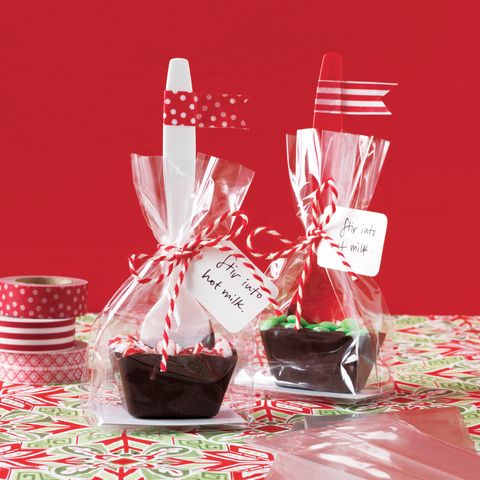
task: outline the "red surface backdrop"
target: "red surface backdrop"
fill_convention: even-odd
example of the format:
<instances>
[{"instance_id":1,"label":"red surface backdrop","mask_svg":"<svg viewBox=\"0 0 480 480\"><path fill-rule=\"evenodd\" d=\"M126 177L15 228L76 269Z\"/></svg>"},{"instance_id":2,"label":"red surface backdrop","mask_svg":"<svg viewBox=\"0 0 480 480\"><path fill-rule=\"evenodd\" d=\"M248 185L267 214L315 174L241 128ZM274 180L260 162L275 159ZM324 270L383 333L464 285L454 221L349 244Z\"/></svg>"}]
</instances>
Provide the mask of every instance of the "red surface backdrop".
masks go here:
<instances>
[{"instance_id":1,"label":"red surface backdrop","mask_svg":"<svg viewBox=\"0 0 480 480\"><path fill-rule=\"evenodd\" d=\"M380 281L393 313L478 313L478 195L479 86L478 25L473 2L322 2L288 1L266 2L167 2L163 1L109 2L21 1L4 3L0 17L0 156L0 219L0 274L45 273L84 277L91 281L91 309L99 309L128 274L126 258L132 251L151 251L155 243L142 217L132 186L129 153L161 153L162 92L169 57L189 57L196 88L254 94L252 131L200 131L199 150L246 164L258 173L245 205L253 225L267 223L292 236L299 233L286 171L284 133L310 126L314 90L323 51L338 50L344 57L344 77L353 80L399 81L400 85L387 99L394 116L365 118L350 125L352 130L384 136L393 142L371 209L387 213L390 221Z\"/></svg>"}]
</instances>

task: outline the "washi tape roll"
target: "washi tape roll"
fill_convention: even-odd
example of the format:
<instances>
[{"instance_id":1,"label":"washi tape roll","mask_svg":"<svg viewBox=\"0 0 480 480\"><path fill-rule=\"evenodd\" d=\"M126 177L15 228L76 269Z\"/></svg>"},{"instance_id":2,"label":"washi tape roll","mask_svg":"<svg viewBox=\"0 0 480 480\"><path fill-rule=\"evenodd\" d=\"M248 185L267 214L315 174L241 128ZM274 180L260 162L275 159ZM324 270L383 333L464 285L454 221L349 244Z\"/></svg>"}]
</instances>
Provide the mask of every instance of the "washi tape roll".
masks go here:
<instances>
[{"instance_id":1,"label":"washi tape roll","mask_svg":"<svg viewBox=\"0 0 480 480\"><path fill-rule=\"evenodd\" d=\"M85 342L77 341L72 349L54 352L18 352L4 351L0 350L0 380L16 383L22 383L35 385L76 383L82 380L87 351L87 345Z\"/></svg>"},{"instance_id":2,"label":"washi tape roll","mask_svg":"<svg viewBox=\"0 0 480 480\"><path fill-rule=\"evenodd\" d=\"M61 350L73 347L75 344L75 318L61 319L25 319L13 317L0 316L0 349L4 350L25 351L46 351Z\"/></svg>"},{"instance_id":3,"label":"washi tape roll","mask_svg":"<svg viewBox=\"0 0 480 480\"><path fill-rule=\"evenodd\" d=\"M18 318L53 319L67 318L87 314L87 290L88 282L80 279L66 277L44 276L12 276L0 278L0 315Z\"/></svg>"}]
</instances>

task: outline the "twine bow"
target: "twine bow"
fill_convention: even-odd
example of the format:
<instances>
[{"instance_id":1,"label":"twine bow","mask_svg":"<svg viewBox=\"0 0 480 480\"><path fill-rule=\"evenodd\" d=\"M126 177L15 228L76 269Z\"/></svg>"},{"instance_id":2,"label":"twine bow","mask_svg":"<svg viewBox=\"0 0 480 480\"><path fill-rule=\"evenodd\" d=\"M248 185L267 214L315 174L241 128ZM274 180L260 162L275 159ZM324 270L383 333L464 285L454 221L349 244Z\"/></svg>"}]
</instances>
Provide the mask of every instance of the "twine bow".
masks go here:
<instances>
[{"instance_id":1,"label":"twine bow","mask_svg":"<svg viewBox=\"0 0 480 480\"><path fill-rule=\"evenodd\" d=\"M300 251L306 251L306 257L293 299L296 304L295 319L295 329L301 329L302 303L305 283L310 273L313 259L322 240L327 241L341 259L343 265L347 268L347 272L354 281L358 279L340 248L333 238L328 235L325 230L336 210L336 202L338 198L338 192L333 179L329 178L316 189L312 196L311 222L306 229L305 235L300 237L296 240L292 241L282 236L278 231L264 227L259 227L250 232L247 238L247 246L253 257L274 261L283 258L288 258ZM275 238L287 247L267 253L257 250L253 245L253 240L261 233ZM322 211L321 201L325 192L329 193L329 201Z\"/></svg>"},{"instance_id":2,"label":"twine bow","mask_svg":"<svg viewBox=\"0 0 480 480\"><path fill-rule=\"evenodd\" d=\"M181 266L180 272L169 301L169 307L165 317L165 323L161 346L161 353L162 357L160 367L163 372L167 371L168 349L170 338L171 320L175 310L175 303L189 267L193 259L199 255L205 247L214 247L223 252L229 252L231 256L242 263L245 268L249 269L252 276L258 283L261 290L266 294L268 299L279 312L278 305L271 292L265 284L261 276L256 273L256 268L242 253L223 243L236 239L248 224L248 217L239 211L225 213L211 223L197 234L195 238L182 246L163 244L159 244L157 251L152 254L133 254L129 260L130 271L139 283L160 283L170 276L177 266ZM143 266L148 260L155 264L163 263L165 267L157 277L148 277L140 273L137 264L141 261ZM213 235L218 227L227 220L231 220L230 227L224 235Z\"/></svg>"},{"instance_id":3,"label":"twine bow","mask_svg":"<svg viewBox=\"0 0 480 480\"><path fill-rule=\"evenodd\" d=\"M202 230L191 240L182 246L165 244L160 243L156 252L152 254L132 254L129 260L130 273L135 277L138 283L160 283L170 276L177 266L182 266L169 300L169 307L165 317L165 324L162 338L161 355L161 371L166 371L168 356L167 350L170 336L171 322L175 309L175 304L187 272L192 260L206 247L215 247L222 251L232 251L231 247L220 244L233 240L244 230L248 223L248 217L239 211L225 213L210 223L207 227ZM164 263L165 267L157 277L148 277L140 273L137 265L139 261L143 263L150 261L154 264ZM221 224L228 220L232 221L226 234L211 236Z\"/></svg>"}]
</instances>

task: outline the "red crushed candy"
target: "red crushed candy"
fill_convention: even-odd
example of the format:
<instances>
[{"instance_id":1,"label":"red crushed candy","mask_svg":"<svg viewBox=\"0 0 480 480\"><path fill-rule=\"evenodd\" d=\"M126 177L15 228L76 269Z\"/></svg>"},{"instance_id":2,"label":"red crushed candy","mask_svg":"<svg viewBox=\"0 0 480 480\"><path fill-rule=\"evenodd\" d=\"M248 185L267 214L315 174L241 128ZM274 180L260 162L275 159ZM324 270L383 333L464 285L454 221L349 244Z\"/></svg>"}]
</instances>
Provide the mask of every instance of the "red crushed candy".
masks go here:
<instances>
[{"instance_id":1,"label":"red crushed candy","mask_svg":"<svg viewBox=\"0 0 480 480\"><path fill-rule=\"evenodd\" d=\"M158 353L157 350L151 348L141 342L131 335L115 336L108 342L109 348L115 352L120 353L124 356L145 353ZM170 345L175 349L175 355L197 355L201 353L208 355L215 355L225 357L230 357L233 353L233 345L223 338L219 338L213 348L207 348L202 343L198 343L194 346L182 348L174 344Z\"/></svg>"},{"instance_id":2,"label":"red crushed candy","mask_svg":"<svg viewBox=\"0 0 480 480\"><path fill-rule=\"evenodd\" d=\"M144 349L132 346L133 347L129 347L123 352L123 356L125 356L137 354L146 353Z\"/></svg>"},{"instance_id":3,"label":"red crushed candy","mask_svg":"<svg viewBox=\"0 0 480 480\"><path fill-rule=\"evenodd\" d=\"M117 353L121 353L123 356L136 354L141 353L151 353L155 351L149 347L145 345L134 337L130 335L125 335L123 336L117 336L112 338L108 343L110 349Z\"/></svg>"}]
</instances>

